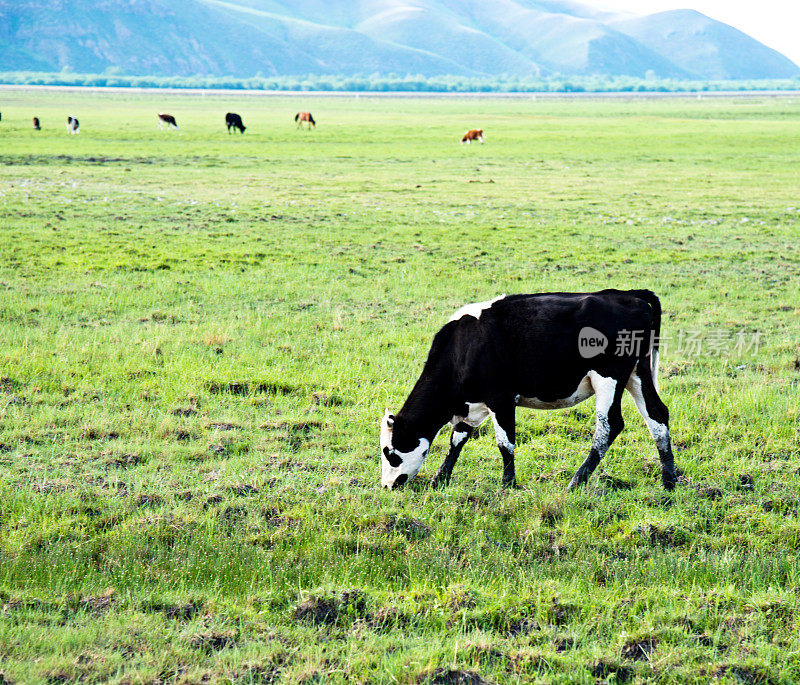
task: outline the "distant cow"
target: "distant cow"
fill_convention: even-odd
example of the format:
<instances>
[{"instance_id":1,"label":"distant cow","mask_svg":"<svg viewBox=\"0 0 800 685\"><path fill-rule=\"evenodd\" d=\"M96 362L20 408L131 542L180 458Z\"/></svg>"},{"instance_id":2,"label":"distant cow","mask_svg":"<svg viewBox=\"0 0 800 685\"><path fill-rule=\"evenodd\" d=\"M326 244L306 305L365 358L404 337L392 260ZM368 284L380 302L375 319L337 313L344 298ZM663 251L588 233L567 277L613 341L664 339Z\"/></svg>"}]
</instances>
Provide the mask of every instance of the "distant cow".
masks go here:
<instances>
[{"instance_id":1,"label":"distant cow","mask_svg":"<svg viewBox=\"0 0 800 685\"><path fill-rule=\"evenodd\" d=\"M78 119L73 116L68 116L67 121L67 132L70 134L78 134L80 125Z\"/></svg>"},{"instance_id":2,"label":"distant cow","mask_svg":"<svg viewBox=\"0 0 800 685\"><path fill-rule=\"evenodd\" d=\"M298 112L295 117L295 121L298 127L301 127L303 122L307 122L307 126L309 130L312 126L316 126L315 120L310 112Z\"/></svg>"},{"instance_id":3,"label":"distant cow","mask_svg":"<svg viewBox=\"0 0 800 685\"><path fill-rule=\"evenodd\" d=\"M158 125L160 130L162 130L164 125L166 124L168 128L173 127L176 129L179 129L178 125L174 116L170 114L164 113L158 113Z\"/></svg>"},{"instance_id":4,"label":"distant cow","mask_svg":"<svg viewBox=\"0 0 800 685\"><path fill-rule=\"evenodd\" d=\"M515 487L515 407L540 409L569 408L596 394L596 427L590 453L572 478L569 489L585 483L624 426L621 408L623 390L629 390L656 443L661 463L662 484L668 489L674 488L676 476L668 423L668 411L657 392L658 339L660 334L661 303L650 290L606 290L594 293L555 293L512 295L462 307L435 336L420 377L397 415L386 413L381 424L382 486L398 487L418 473L436 435L447 421L453 425L449 452L430 485L448 484L457 458L476 427L490 416L494 426L496 441L503 459L503 485Z\"/></svg>"},{"instance_id":5,"label":"distant cow","mask_svg":"<svg viewBox=\"0 0 800 685\"><path fill-rule=\"evenodd\" d=\"M41 127L39 118L34 116L33 119L33 126L34 130L38 131L41 130Z\"/></svg>"},{"instance_id":6,"label":"distant cow","mask_svg":"<svg viewBox=\"0 0 800 685\"><path fill-rule=\"evenodd\" d=\"M474 140L479 140L482 144L485 140L484 133L482 129L471 129L465 133L461 140L462 145L464 143L470 144Z\"/></svg>"},{"instance_id":7,"label":"distant cow","mask_svg":"<svg viewBox=\"0 0 800 685\"><path fill-rule=\"evenodd\" d=\"M225 120L228 132L229 134L232 129L237 129L243 134L246 128L243 124L242 118L239 114L230 112L225 115Z\"/></svg>"}]
</instances>

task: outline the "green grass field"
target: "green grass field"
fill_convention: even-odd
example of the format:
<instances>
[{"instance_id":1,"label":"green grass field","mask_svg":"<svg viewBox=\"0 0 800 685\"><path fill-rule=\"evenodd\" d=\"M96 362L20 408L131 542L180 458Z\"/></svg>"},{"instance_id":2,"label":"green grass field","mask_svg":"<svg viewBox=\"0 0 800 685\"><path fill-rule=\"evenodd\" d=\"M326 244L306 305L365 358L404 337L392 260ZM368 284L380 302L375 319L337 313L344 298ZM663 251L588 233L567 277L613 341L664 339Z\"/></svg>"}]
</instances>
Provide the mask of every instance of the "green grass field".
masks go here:
<instances>
[{"instance_id":1,"label":"green grass field","mask_svg":"<svg viewBox=\"0 0 800 685\"><path fill-rule=\"evenodd\" d=\"M0 100L0 683L533 682L787 683L800 681L800 103L786 99L628 101L267 97L3 91ZM671 410L676 459L685 476L672 495L661 489L656 448L628 396L623 405L627 425L586 489L566 494L565 486L591 445L594 400L562 412L518 412L517 492L500 489L501 461L489 429L467 445L448 490L424 487L443 456L447 438L441 434L419 478L402 491L381 491L377 425L385 407L399 409L420 370L433 335L460 304L514 292L598 290L607 287L653 289L665 310L660 392ZM760 333L759 350L718 349L712 340ZM240 111L249 130L229 137L223 124L226 111ZM319 129L296 131L292 118L298 109L312 109ZM471 126L486 129L486 145L460 146L460 135ZM701 331L702 353L677 345L680 331ZM181 132L156 130L156 111L174 113ZM66 135L66 114L79 116L81 135Z\"/></svg>"}]
</instances>

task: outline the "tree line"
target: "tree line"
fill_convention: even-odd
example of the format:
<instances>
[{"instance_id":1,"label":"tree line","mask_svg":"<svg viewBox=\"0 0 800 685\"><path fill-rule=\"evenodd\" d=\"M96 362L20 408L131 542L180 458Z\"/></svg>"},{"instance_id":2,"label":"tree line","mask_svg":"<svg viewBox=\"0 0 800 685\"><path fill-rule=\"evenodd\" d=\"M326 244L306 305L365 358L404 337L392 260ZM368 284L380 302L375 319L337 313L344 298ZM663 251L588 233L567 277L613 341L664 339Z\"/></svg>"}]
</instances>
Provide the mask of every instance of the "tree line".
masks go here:
<instances>
[{"instance_id":1,"label":"tree line","mask_svg":"<svg viewBox=\"0 0 800 685\"><path fill-rule=\"evenodd\" d=\"M391 92L492 93L542 93L595 92L603 93L626 92L704 92L723 91L800 90L800 79L695 81L691 80L663 79L649 76L645 78L626 76L552 76L545 78L505 76L487 78L451 75L434 76L382 74L346 76L339 75L269 76L238 77L230 76L140 76L126 75L110 70L102 74L82 74L65 71L52 73L44 72L0 72L0 83L10 85L48 85L63 86L246 90L273 91Z\"/></svg>"}]
</instances>

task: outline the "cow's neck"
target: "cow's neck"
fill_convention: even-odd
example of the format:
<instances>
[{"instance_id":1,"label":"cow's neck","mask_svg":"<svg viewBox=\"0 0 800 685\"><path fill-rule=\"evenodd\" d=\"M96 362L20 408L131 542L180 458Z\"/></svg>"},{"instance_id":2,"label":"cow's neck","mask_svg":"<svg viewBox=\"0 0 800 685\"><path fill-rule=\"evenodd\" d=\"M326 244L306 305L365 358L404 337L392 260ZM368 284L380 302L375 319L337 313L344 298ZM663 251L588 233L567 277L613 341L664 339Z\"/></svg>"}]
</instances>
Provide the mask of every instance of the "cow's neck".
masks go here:
<instances>
[{"instance_id":1,"label":"cow's neck","mask_svg":"<svg viewBox=\"0 0 800 685\"><path fill-rule=\"evenodd\" d=\"M453 415L450 398L442 388L447 386L437 381L435 377L423 374L415 385L403 406L398 413L415 436L424 438L431 442L442 427Z\"/></svg>"}]
</instances>

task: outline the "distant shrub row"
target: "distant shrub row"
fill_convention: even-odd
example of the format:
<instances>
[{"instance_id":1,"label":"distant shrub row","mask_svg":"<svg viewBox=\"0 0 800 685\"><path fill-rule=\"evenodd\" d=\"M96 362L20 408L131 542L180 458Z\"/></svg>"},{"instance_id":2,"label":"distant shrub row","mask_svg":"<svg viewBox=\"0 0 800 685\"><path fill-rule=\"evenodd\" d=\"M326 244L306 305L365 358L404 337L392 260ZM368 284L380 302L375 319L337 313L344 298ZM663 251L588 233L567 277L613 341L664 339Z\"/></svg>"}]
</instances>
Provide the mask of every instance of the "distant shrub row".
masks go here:
<instances>
[{"instance_id":1,"label":"distant shrub row","mask_svg":"<svg viewBox=\"0 0 800 685\"><path fill-rule=\"evenodd\" d=\"M546 79L530 79L512 76L485 78L447 75L430 77L414 75L377 74L350 76L317 75L270 77L257 76L246 78L227 76L130 76L117 73L94 74L27 72L0 72L0 83L11 85L40 85L106 87L231 89L274 91L405 92L479 93L544 92L684 92L794 90L800 90L800 79L761 80L691 81L652 78L587 76L583 77L550 77Z\"/></svg>"}]
</instances>

